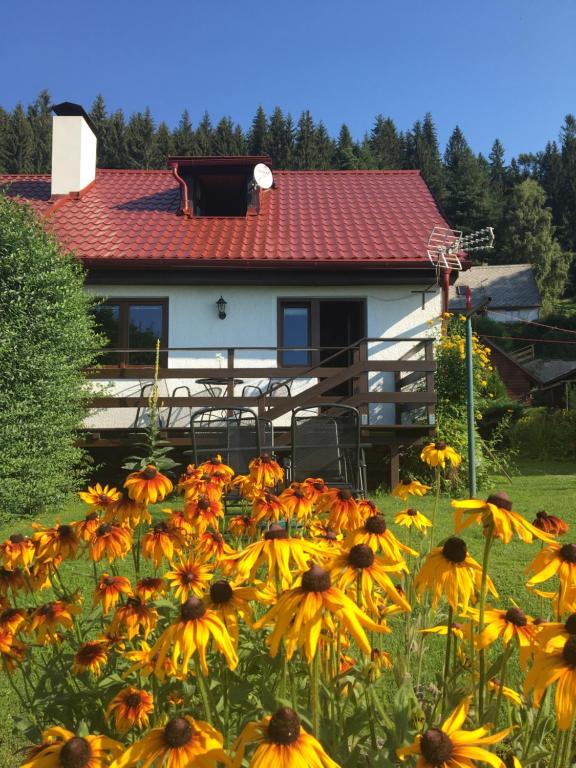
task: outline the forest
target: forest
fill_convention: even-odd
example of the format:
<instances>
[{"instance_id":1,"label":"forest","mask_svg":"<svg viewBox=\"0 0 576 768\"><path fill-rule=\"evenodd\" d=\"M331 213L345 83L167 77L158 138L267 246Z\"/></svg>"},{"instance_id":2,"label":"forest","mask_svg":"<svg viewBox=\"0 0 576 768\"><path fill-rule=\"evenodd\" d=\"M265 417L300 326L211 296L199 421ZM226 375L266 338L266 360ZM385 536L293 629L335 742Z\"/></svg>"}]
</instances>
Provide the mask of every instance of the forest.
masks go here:
<instances>
[{"instance_id":1,"label":"forest","mask_svg":"<svg viewBox=\"0 0 576 768\"><path fill-rule=\"evenodd\" d=\"M378 113L361 139L355 139L344 122L337 136L331 136L322 121L316 121L309 110L303 111L297 120L277 106L269 115L259 106L247 130L227 116L215 123L207 112L195 126L185 109L177 126L172 129L163 121L157 121L148 108L126 117L122 110L108 111L103 95L98 95L89 111L98 133L98 168L165 169L168 155L228 155L241 154L270 155L274 169L339 170L370 169L420 169L452 227L468 231L493 225L496 237L494 250L480 254L483 263L532 263L547 308L552 308L560 297L576 295L576 119L568 113L558 133L539 152L523 153L506 162L505 149L497 137L487 157L474 151L457 125L442 151L432 116L429 112L408 128L400 129L391 118ZM50 173L52 96L44 89L30 105L19 104L11 111L0 107L0 173Z\"/></svg>"}]
</instances>

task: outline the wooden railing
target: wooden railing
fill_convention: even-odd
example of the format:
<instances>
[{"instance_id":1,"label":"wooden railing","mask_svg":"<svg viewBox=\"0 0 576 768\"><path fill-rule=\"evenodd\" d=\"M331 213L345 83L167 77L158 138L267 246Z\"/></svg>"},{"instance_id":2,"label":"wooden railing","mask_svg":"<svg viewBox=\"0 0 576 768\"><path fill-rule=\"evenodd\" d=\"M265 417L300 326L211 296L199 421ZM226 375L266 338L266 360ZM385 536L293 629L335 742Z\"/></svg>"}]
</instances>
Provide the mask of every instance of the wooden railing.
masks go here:
<instances>
[{"instance_id":1,"label":"wooden railing","mask_svg":"<svg viewBox=\"0 0 576 768\"><path fill-rule=\"evenodd\" d=\"M394 425L433 424L436 398L433 381L436 364L433 358L433 341L429 339L402 337L388 338L365 338L345 348L298 348L309 353L314 363L306 366L256 365L247 367L239 358L249 353L270 354L269 360L277 361L279 353L289 350L275 347L237 347L233 348L209 347L168 348L160 350L168 361L168 367L159 368L159 380L167 381L179 379L180 383L213 377L225 382L226 394L215 396L201 392L188 396L160 395L161 405L165 408L194 408L213 407L224 410L246 407L256 410L260 416L275 420L288 413L295 407L337 402L358 407L364 416L364 423L370 423L371 410L383 404L395 405ZM151 380L154 374L153 366L104 366L88 371L88 376L95 380ZM93 408L147 408L148 396L105 396L94 397L90 404ZM286 385L293 390L289 396L282 386L272 393L237 394L238 389L252 386L248 380L269 380ZM209 366L197 357L221 351L222 367ZM387 389L370 379L377 373L392 373L393 386ZM408 350L394 360L385 355L385 349L396 345L409 346ZM330 365L346 354L350 361L348 365ZM347 390L344 394L334 395L333 390L338 387ZM120 352L151 352L155 350L116 350ZM179 359L184 353L191 359L184 361ZM240 386L233 382L239 379L244 380ZM410 413L416 414L411 422Z\"/></svg>"}]
</instances>

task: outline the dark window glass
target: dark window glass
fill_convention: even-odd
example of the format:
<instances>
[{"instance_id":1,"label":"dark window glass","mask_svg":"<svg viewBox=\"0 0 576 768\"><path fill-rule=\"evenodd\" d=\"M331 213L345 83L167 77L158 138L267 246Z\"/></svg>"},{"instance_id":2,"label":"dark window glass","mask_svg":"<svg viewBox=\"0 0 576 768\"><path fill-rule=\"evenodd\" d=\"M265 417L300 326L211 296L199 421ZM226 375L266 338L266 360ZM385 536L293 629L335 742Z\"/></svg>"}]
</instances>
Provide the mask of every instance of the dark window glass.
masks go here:
<instances>
[{"instance_id":1,"label":"dark window glass","mask_svg":"<svg viewBox=\"0 0 576 768\"><path fill-rule=\"evenodd\" d=\"M120 306L117 304L102 304L94 307L94 312L98 329L108 340L107 346L111 348L118 348L120 345ZM118 353L110 351L105 353L99 358L99 362L104 365L119 365L119 360Z\"/></svg>"},{"instance_id":2,"label":"dark window glass","mask_svg":"<svg viewBox=\"0 0 576 768\"><path fill-rule=\"evenodd\" d=\"M128 349L144 349L153 350L158 339L162 342L163 320L163 306L148 304L130 304L128 308ZM154 365L156 354L152 351L129 354L129 365Z\"/></svg>"},{"instance_id":3,"label":"dark window glass","mask_svg":"<svg viewBox=\"0 0 576 768\"><path fill-rule=\"evenodd\" d=\"M283 334L282 332L283 347L297 347L301 348L293 351L284 349L282 356L284 366L308 365L310 360L310 352L306 348L310 346L309 334L310 322L310 307L305 305L303 306L283 306L282 311Z\"/></svg>"}]
</instances>

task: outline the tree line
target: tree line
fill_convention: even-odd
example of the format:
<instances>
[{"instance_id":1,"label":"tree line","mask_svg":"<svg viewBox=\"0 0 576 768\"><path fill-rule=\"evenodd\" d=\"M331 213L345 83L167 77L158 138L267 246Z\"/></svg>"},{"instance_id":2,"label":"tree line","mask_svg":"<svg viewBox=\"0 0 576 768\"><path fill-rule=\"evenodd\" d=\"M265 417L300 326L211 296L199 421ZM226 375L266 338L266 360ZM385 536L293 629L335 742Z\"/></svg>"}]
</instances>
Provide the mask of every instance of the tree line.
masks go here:
<instances>
[{"instance_id":1,"label":"tree line","mask_svg":"<svg viewBox=\"0 0 576 768\"><path fill-rule=\"evenodd\" d=\"M407 130L399 130L392 119L379 114L361 139L356 141L345 123L336 137L331 136L322 121L316 122L308 109L296 121L278 106L269 115L259 106L247 131L226 116L214 123L207 112L195 127L186 109L172 131L164 121L156 122L148 108L127 118L121 109L110 113L102 96L98 95L89 112L98 134L98 166L102 168L165 169L167 155L271 155L274 169L339 170L370 169L420 169L452 226L469 232L491 224L496 230L496 249L481 254L480 259L489 263L532 263L546 303L552 302L566 293L576 294L576 269L573 255L576 251L576 117L567 114L557 140L550 140L541 152L520 154L507 164L503 144L496 138L487 157L474 152L458 125L454 129L442 153L434 121L429 113ZM28 107L18 104L11 112L0 107L0 173L49 173L51 149L51 97L45 90Z\"/></svg>"}]
</instances>

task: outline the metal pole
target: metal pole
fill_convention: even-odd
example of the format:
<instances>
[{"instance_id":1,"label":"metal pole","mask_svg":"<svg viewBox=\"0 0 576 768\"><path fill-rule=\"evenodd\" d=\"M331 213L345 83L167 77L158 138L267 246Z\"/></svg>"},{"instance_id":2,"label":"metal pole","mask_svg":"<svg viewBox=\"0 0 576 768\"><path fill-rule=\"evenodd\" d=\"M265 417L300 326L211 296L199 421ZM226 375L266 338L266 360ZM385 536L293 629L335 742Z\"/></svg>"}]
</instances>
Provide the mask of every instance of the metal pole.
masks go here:
<instances>
[{"instance_id":1,"label":"metal pole","mask_svg":"<svg viewBox=\"0 0 576 768\"><path fill-rule=\"evenodd\" d=\"M468 458L469 492L470 498L475 498L477 489L476 484L476 464L475 441L474 387L473 370L472 335L472 322L471 315L468 315L466 322L466 345L465 349L466 357L467 410L468 450Z\"/></svg>"}]
</instances>

